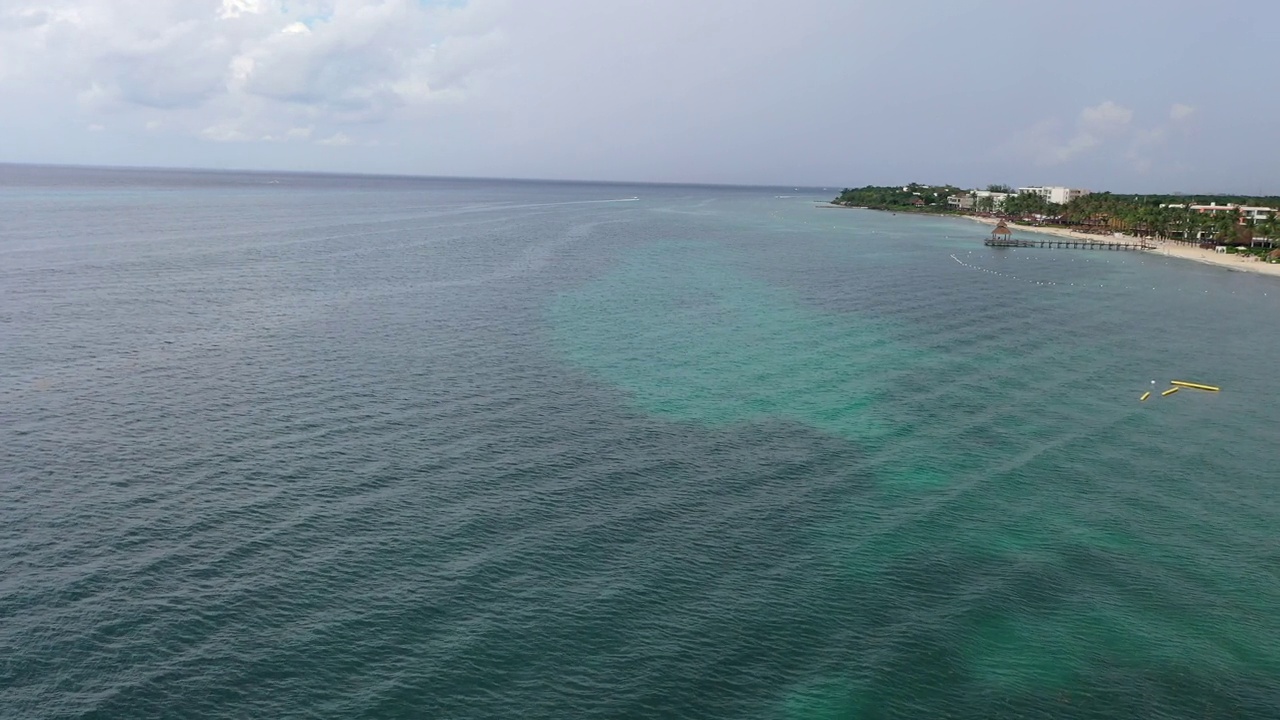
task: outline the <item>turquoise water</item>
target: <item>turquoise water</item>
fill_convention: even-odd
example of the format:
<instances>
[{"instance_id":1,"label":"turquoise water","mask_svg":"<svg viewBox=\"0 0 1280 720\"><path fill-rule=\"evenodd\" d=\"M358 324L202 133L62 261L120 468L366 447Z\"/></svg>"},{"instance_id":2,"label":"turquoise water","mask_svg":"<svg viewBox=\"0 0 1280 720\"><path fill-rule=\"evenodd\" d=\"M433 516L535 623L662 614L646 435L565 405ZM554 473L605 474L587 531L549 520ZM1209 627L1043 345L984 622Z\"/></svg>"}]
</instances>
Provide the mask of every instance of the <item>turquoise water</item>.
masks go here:
<instances>
[{"instance_id":1,"label":"turquoise water","mask_svg":"<svg viewBox=\"0 0 1280 720\"><path fill-rule=\"evenodd\" d=\"M0 234L0 604L0 707L15 717L181 717L1268 718L1280 714L1280 468L1274 452L1277 281L1139 253L983 248L981 227L962 221L818 207L819 191L5 168L0 208L12 221ZM1158 395L1172 378L1222 385L1224 392Z\"/></svg>"}]
</instances>

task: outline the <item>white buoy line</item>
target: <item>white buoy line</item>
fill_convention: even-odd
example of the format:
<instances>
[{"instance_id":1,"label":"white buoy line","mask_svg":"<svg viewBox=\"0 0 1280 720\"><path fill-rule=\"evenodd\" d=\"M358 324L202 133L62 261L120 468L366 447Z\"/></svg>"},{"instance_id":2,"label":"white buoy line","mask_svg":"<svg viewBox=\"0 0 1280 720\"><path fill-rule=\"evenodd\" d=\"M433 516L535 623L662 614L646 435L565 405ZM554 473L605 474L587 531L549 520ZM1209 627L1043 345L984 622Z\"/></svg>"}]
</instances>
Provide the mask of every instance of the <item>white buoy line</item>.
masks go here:
<instances>
[{"instance_id":1,"label":"white buoy line","mask_svg":"<svg viewBox=\"0 0 1280 720\"><path fill-rule=\"evenodd\" d=\"M990 274L1032 284L1044 286L1061 285L1065 285L1083 287L1092 287L1092 284L1060 283L1053 281L1039 281L1020 277L1012 274L986 268L963 261L953 253L950 257L964 267ZM1106 287L1102 283L1097 287Z\"/></svg>"}]
</instances>

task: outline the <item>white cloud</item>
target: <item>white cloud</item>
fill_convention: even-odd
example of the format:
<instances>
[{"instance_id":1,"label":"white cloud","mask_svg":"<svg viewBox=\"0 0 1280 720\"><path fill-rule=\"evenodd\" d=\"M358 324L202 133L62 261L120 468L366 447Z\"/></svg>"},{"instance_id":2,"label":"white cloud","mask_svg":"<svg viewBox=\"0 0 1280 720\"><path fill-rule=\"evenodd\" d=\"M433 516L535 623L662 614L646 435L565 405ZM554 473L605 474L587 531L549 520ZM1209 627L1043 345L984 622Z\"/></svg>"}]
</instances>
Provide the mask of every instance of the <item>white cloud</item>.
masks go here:
<instances>
[{"instance_id":1,"label":"white cloud","mask_svg":"<svg viewBox=\"0 0 1280 720\"><path fill-rule=\"evenodd\" d=\"M1106 101L1081 110L1072 126L1068 127L1056 120L1042 121L1016 136L1008 146L1016 154L1043 166L1056 166L1079 160L1109 148L1116 157L1122 156L1137 172L1148 172L1154 167L1159 148L1167 146L1174 137L1174 130L1195 112L1195 108L1184 104L1173 104L1169 114L1171 122L1150 127L1136 125L1134 110L1112 101Z\"/></svg>"},{"instance_id":2,"label":"white cloud","mask_svg":"<svg viewBox=\"0 0 1280 720\"><path fill-rule=\"evenodd\" d=\"M1100 146L1109 138L1122 133L1129 127L1133 117L1133 111L1111 101L1106 101L1096 106L1086 107L1081 111L1077 120L1074 133L1064 142L1046 142L1040 150L1039 163L1046 165L1056 165L1066 163Z\"/></svg>"},{"instance_id":3,"label":"white cloud","mask_svg":"<svg viewBox=\"0 0 1280 720\"><path fill-rule=\"evenodd\" d=\"M1196 107L1176 102L1171 108L1169 114L1169 122L1151 128L1135 130L1125 157L1134 169L1141 173L1151 172L1155 164L1154 155L1159 152L1159 148L1168 144L1175 139L1175 134L1184 136L1187 130L1186 121L1196 113Z\"/></svg>"},{"instance_id":4,"label":"white cloud","mask_svg":"<svg viewBox=\"0 0 1280 720\"><path fill-rule=\"evenodd\" d=\"M245 14L259 14L263 12L264 8L261 0L222 0L222 5L218 17L221 19L232 19L237 18Z\"/></svg>"},{"instance_id":5,"label":"white cloud","mask_svg":"<svg viewBox=\"0 0 1280 720\"><path fill-rule=\"evenodd\" d=\"M410 118L437 105L452 105L471 97L471 80L497 65L502 42L494 16L467 7L402 0L159 0L124 2L113 0L12 0L0 12L0 88L38 88L76 98L87 123L118 114L137 114L131 125L163 121L164 128L218 141L290 137L291 128L323 127L336 136L344 126ZM478 0L485 6L503 0Z\"/></svg>"},{"instance_id":6,"label":"white cloud","mask_svg":"<svg viewBox=\"0 0 1280 720\"><path fill-rule=\"evenodd\" d=\"M339 132L329 137L319 141L317 144L327 146L345 146L353 144L353 140L344 133Z\"/></svg>"},{"instance_id":7,"label":"white cloud","mask_svg":"<svg viewBox=\"0 0 1280 720\"><path fill-rule=\"evenodd\" d=\"M233 122L229 122L207 127L200 131L200 137L217 142L240 142L248 140L252 138Z\"/></svg>"},{"instance_id":8,"label":"white cloud","mask_svg":"<svg viewBox=\"0 0 1280 720\"><path fill-rule=\"evenodd\" d=\"M1084 130L1103 134L1127 127L1133 118L1133 111L1110 101L1106 101L1096 106L1087 107L1081 111L1079 124Z\"/></svg>"}]
</instances>

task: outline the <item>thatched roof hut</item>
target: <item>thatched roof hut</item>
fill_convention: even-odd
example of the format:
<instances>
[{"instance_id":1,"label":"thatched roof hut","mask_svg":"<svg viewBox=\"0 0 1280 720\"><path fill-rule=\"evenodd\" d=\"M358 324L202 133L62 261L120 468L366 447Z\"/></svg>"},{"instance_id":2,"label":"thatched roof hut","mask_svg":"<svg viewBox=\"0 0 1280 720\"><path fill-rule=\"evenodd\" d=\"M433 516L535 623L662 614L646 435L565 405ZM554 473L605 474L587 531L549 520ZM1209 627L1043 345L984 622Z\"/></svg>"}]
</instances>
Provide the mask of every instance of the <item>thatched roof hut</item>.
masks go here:
<instances>
[{"instance_id":1,"label":"thatched roof hut","mask_svg":"<svg viewBox=\"0 0 1280 720\"><path fill-rule=\"evenodd\" d=\"M993 230L991 236L993 240L998 239L1007 239L1012 236L1012 232L1007 225L1002 219Z\"/></svg>"}]
</instances>

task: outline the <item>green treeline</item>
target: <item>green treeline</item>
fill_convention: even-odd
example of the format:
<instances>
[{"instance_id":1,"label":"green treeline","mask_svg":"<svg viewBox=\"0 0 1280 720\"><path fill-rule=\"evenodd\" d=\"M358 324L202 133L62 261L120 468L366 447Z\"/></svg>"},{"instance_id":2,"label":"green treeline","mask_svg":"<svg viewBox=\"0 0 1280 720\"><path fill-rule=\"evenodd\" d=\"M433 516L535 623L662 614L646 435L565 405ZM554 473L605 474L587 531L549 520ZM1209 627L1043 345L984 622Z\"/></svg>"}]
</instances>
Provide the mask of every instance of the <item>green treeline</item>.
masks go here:
<instances>
[{"instance_id":1,"label":"green treeline","mask_svg":"<svg viewBox=\"0 0 1280 720\"><path fill-rule=\"evenodd\" d=\"M904 186L870 186L854 189L844 189L834 202L837 204L883 210L933 212L947 212L952 210L947 203L947 198L953 195L968 193L962 189L951 185L931 186L912 183Z\"/></svg>"},{"instance_id":2,"label":"green treeline","mask_svg":"<svg viewBox=\"0 0 1280 720\"><path fill-rule=\"evenodd\" d=\"M1048 221L1056 224L1102 228L1137 235L1183 239L1203 239L1227 244L1252 242L1255 237L1275 238L1280 235L1280 227L1274 213L1255 224L1251 219L1244 218L1238 208L1204 212L1191 209L1192 205L1241 205L1280 208L1280 197L1215 196L1119 195L1108 193L1095 193L1075 199L1063 206L1056 206Z\"/></svg>"},{"instance_id":3,"label":"green treeline","mask_svg":"<svg viewBox=\"0 0 1280 720\"><path fill-rule=\"evenodd\" d=\"M988 197L974 199L971 208L963 211L947 202L948 197L970 193L951 185L933 186L912 183L906 186L871 186L845 190L833 201L837 204L894 211L950 213L972 212L987 213L1011 219L1033 218L1039 224L1102 232L1120 232L1135 235L1214 242L1222 244L1249 244L1260 238L1280 240L1280 220L1273 214L1256 222L1243 216L1238 209L1226 209L1209 212L1191 210L1192 205L1239 205L1280 208L1280 196L1256 197L1232 195L1120 195L1107 192L1088 194L1060 206L1036 194L1011 194L999 203ZM994 192L1007 192L1009 187L994 185L987 188Z\"/></svg>"}]
</instances>

